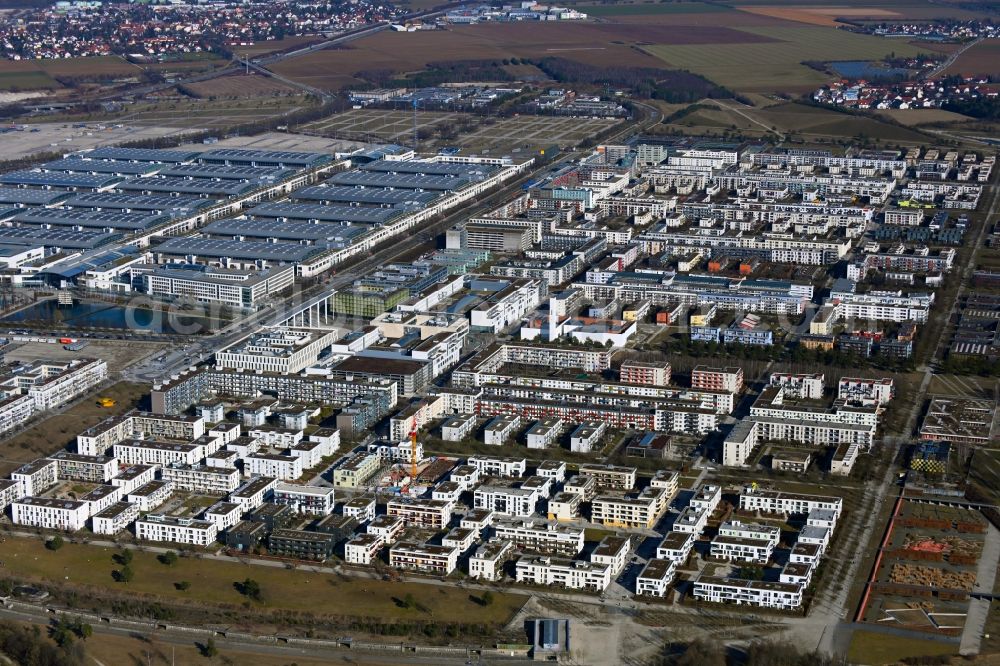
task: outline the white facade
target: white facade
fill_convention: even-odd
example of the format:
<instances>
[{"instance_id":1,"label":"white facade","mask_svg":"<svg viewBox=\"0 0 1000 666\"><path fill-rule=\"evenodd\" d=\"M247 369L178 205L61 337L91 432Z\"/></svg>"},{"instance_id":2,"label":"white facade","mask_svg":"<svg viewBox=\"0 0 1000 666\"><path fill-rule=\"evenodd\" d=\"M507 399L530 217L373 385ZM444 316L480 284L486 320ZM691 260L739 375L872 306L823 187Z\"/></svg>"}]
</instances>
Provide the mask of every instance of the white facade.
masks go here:
<instances>
[{"instance_id":1,"label":"white facade","mask_svg":"<svg viewBox=\"0 0 1000 666\"><path fill-rule=\"evenodd\" d=\"M161 479L173 482L176 489L210 495L226 495L240 486L240 475L238 470L234 468L227 469L200 465L192 466L170 465L161 468Z\"/></svg>"},{"instance_id":2,"label":"white facade","mask_svg":"<svg viewBox=\"0 0 1000 666\"><path fill-rule=\"evenodd\" d=\"M503 486L481 485L474 492L474 507L478 509L487 509L492 510L499 514L517 516L531 516L535 511L539 498L539 493L533 490Z\"/></svg>"},{"instance_id":3,"label":"white facade","mask_svg":"<svg viewBox=\"0 0 1000 666\"><path fill-rule=\"evenodd\" d=\"M547 557L534 557L524 556L517 560L515 568L517 582L545 586L556 586L568 589L581 589L602 592L610 586L612 578L610 568L606 565L582 561Z\"/></svg>"},{"instance_id":4,"label":"white facade","mask_svg":"<svg viewBox=\"0 0 1000 666\"><path fill-rule=\"evenodd\" d=\"M199 546L208 546L216 542L218 530L215 524L208 521L149 514L145 519L137 520L135 524L136 535L140 540L189 544Z\"/></svg>"},{"instance_id":5,"label":"white facade","mask_svg":"<svg viewBox=\"0 0 1000 666\"><path fill-rule=\"evenodd\" d=\"M481 477L497 477L518 478L524 476L527 466L527 462L524 458L519 459L511 458L499 458L480 456L468 458L467 463L477 468Z\"/></svg>"},{"instance_id":6,"label":"white facade","mask_svg":"<svg viewBox=\"0 0 1000 666\"><path fill-rule=\"evenodd\" d=\"M322 516L332 514L335 505L334 494L334 489L330 487L306 486L283 483L278 483L273 490L273 502L277 504L284 504L289 506L298 513Z\"/></svg>"},{"instance_id":7,"label":"white facade","mask_svg":"<svg viewBox=\"0 0 1000 666\"><path fill-rule=\"evenodd\" d=\"M136 504L124 502L119 502L92 516L92 530L95 534L114 535L124 530L138 518L139 510Z\"/></svg>"},{"instance_id":8,"label":"white facade","mask_svg":"<svg viewBox=\"0 0 1000 666\"><path fill-rule=\"evenodd\" d=\"M301 458L292 456L267 454L255 454L247 457L244 461L247 466L247 472L251 475L268 476L283 480L295 480L302 476L303 468Z\"/></svg>"},{"instance_id":9,"label":"white facade","mask_svg":"<svg viewBox=\"0 0 1000 666\"><path fill-rule=\"evenodd\" d=\"M15 525L26 526L65 531L77 531L83 529L89 516L90 505L86 502L36 497L27 496L20 499L11 504L12 514L12 521Z\"/></svg>"}]
</instances>

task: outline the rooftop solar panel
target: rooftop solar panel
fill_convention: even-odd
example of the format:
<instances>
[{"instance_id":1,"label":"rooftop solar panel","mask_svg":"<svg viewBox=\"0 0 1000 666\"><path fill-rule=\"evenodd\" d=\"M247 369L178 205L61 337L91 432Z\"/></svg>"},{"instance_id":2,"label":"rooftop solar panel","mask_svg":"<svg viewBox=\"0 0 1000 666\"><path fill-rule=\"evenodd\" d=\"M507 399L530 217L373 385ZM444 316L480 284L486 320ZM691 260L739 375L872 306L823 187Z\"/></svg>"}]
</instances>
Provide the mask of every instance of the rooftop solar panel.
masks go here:
<instances>
[{"instance_id":1,"label":"rooftop solar panel","mask_svg":"<svg viewBox=\"0 0 1000 666\"><path fill-rule=\"evenodd\" d=\"M382 224L392 218L401 215L399 211L388 208L365 207L338 205L297 204L292 203L265 203L252 208L247 214L256 218L279 218L333 222L341 221L374 224Z\"/></svg>"}]
</instances>

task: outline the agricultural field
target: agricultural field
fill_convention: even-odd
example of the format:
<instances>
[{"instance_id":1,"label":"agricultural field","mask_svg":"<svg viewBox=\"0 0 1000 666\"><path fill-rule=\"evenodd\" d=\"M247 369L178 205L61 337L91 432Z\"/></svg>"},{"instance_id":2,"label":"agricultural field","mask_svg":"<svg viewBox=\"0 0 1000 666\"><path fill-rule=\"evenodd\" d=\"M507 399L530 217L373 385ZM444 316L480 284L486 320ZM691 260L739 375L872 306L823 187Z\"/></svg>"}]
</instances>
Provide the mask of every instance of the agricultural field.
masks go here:
<instances>
[{"instance_id":1,"label":"agricultural field","mask_svg":"<svg viewBox=\"0 0 1000 666\"><path fill-rule=\"evenodd\" d=\"M295 111L309 104L302 95L235 100L216 100L183 98L171 99L128 107L126 112L115 116L115 120L140 125L153 125L158 127L184 129L195 126L206 129L219 128L223 129L231 126L270 118Z\"/></svg>"},{"instance_id":2,"label":"agricultural field","mask_svg":"<svg viewBox=\"0 0 1000 666\"><path fill-rule=\"evenodd\" d=\"M672 2L670 3L619 3L603 5L591 5L583 4L575 5L576 9L591 16L600 18L607 17L632 16L639 15L643 16L669 14L675 15L680 14L714 13L731 11L727 6L700 2Z\"/></svg>"},{"instance_id":3,"label":"agricultural field","mask_svg":"<svg viewBox=\"0 0 1000 666\"><path fill-rule=\"evenodd\" d=\"M927 136L915 130L880 121L874 117L848 114L833 110L795 103L772 104L764 108L744 106L733 100L721 104L699 103L695 111L663 127L682 128L687 133L696 134L700 133L717 134L733 128L741 132L750 134L774 131L808 141L827 141L862 135L887 141L903 143L922 144L928 141Z\"/></svg>"},{"instance_id":4,"label":"agricultural field","mask_svg":"<svg viewBox=\"0 0 1000 666\"><path fill-rule=\"evenodd\" d=\"M878 111L877 115L882 116L906 126L910 127L933 123L946 123L965 122L972 119L968 116L940 109L889 109Z\"/></svg>"},{"instance_id":5,"label":"agricultural field","mask_svg":"<svg viewBox=\"0 0 1000 666\"><path fill-rule=\"evenodd\" d=\"M769 91L806 92L828 81L827 75L802 64L803 61L857 60L877 60L893 52L898 56L915 55L921 51L918 47L902 42L888 42L884 39L818 26L797 26L790 28L760 27L746 28L743 32L771 40L764 43L748 43L736 44L721 42L706 48L689 44L658 44L644 46L643 50L661 59L667 67L688 70L702 75L719 84L735 90L763 92Z\"/></svg>"},{"instance_id":6,"label":"agricultural field","mask_svg":"<svg viewBox=\"0 0 1000 666\"><path fill-rule=\"evenodd\" d=\"M238 74L213 79L209 81L185 84L185 91L193 93L200 98L228 99L273 97L295 95L302 94L299 89L270 77L257 74Z\"/></svg>"},{"instance_id":7,"label":"agricultural field","mask_svg":"<svg viewBox=\"0 0 1000 666\"><path fill-rule=\"evenodd\" d=\"M620 121L605 119L536 116L520 116L509 118L486 118L469 114L438 112L418 112L416 116L416 131L421 142L427 142L438 136L436 143L439 147L459 147L473 153L513 152L530 151L552 145L571 146L615 125ZM408 111L369 109L354 109L307 125L299 129L306 132L346 139L368 139L413 144L414 114Z\"/></svg>"},{"instance_id":8,"label":"agricultural field","mask_svg":"<svg viewBox=\"0 0 1000 666\"><path fill-rule=\"evenodd\" d=\"M57 551L46 550L41 540L7 537L4 542L4 571L16 576L75 585L101 592L114 585L114 592L139 597L144 595L184 603L239 605L247 600L234 586L249 576L258 582L263 595L258 607L354 617L376 617L383 621L432 619L436 622L483 623L498 626L506 623L525 601L525 596L495 592L493 604L485 606L466 590L457 587L363 579L351 579L329 574L264 566L251 567L236 561L230 562L207 559L181 558L172 567L161 564L152 552L136 552L130 565L135 577L130 583L115 583L112 572L120 567L111 558L118 551L105 547L67 543ZM418 608L404 608L399 601L410 593ZM183 592L174 585L187 580L191 586Z\"/></svg>"},{"instance_id":9,"label":"agricultural field","mask_svg":"<svg viewBox=\"0 0 1000 666\"><path fill-rule=\"evenodd\" d=\"M210 69L226 62L210 54L199 54L198 58L139 66L116 56L109 56L45 60L24 60L20 61L0 60L0 90L60 90L65 87L57 81L58 77L68 77L88 81L105 81L138 79L147 68L165 74L173 72Z\"/></svg>"},{"instance_id":10,"label":"agricultural field","mask_svg":"<svg viewBox=\"0 0 1000 666\"><path fill-rule=\"evenodd\" d=\"M952 65L945 71L943 75L976 75L983 74L996 76L1000 75L1000 39L993 39L983 41L974 45L960 55Z\"/></svg>"}]
</instances>

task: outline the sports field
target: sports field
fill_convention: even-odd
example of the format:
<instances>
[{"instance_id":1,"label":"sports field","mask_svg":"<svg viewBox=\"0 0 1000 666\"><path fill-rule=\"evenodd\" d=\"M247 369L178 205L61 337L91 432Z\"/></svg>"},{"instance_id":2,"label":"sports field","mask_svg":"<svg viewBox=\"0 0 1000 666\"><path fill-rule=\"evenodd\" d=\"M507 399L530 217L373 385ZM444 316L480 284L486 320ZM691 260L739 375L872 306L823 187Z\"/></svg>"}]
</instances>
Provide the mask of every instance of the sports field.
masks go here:
<instances>
[{"instance_id":1,"label":"sports field","mask_svg":"<svg viewBox=\"0 0 1000 666\"><path fill-rule=\"evenodd\" d=\"M669 67L688 70L702 75L721 85L737 90L762 91L776 90L805 91L820 86L828 80L827 76L801 63L805 61L856 60L880 59L895 51L897 56L914 55L920 52L919 48L907 43L851 33L833 28L814 26L798 26L789 28L761 27L746 28L745 32L774 40L767 43L715 44L708 48L701 46L678 44L658 44L642 47L645 51L658 57Z\"/></svg>"},{"instance_id":2,"label":"sports field","mask_svg":"<svg viewBox=\"0 0 1000 666\"><path fill-rule=\"evenodd\" d=\"M469 114L419 111L416 116L416 130L421 142L437 139L438 145L461 147L471 152L518 152L555 145L572 146L620 122L613 119L579 118L523 115L509 118L485 118ZM313 133L334 137L390 141L412 145L414 132L414 114L408 110L354 109L310 124L300 129ZM456 130L452 138L449 128ZM447 137L440 137L440 132L445 132Z\"/></svg>"}]
</instances>

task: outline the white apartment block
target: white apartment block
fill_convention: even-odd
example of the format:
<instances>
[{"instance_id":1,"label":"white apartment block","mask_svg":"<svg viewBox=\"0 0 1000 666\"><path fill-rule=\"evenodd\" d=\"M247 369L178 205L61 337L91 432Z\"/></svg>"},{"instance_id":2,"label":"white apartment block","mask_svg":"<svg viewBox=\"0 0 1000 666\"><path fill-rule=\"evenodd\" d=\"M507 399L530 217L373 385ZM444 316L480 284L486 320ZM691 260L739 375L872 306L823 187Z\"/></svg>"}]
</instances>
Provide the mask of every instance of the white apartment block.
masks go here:
<instances>
[{"instance_id":1,"label":"white apartment block","mask_svg":"<svg viewBox=\"0 0 1000 666\"><path fill-rule=\"evenodd\" d=\"M372 453L361 452L353 455L334 469L334 485L339 487L358 488L362 486L379 470L381 465L379 457Z\"/></svg>"},{"instance_id":2,"label":"white apartment block","mask_svg":"<svg viewBox=\"0 0 1000 666\"><path fill-rule=\"evenodd\" d=\"M409 542L400 542L391 546L389 554L389 563L392 567L446 576L456 569L459 552L457 548Z\"/></svg>"},{"instance_id":3,"label":"white apartment block","mask_svg":"<svg viewBox=\"0 0 1000 666\"><path fill-rule=\"evenodd\" d=\"M45 458L35 460L20 467L12 473L10 478L14 481L19 483L22 496L32 496L39 495L53 486L58 482L58 462Z\"/></svg>"},{"instance_id":4,"label":"white apartment block","mask_svg":"<svg viewBox=\"0 0 1000 666\"><path fill-rule=\"evenodd\" d=\"M495 538L480 546L469 559L469 576L474 579L497 581L503 577L503 564L513 557L514 545L511 541Z\"/></svg>"},{"instance_id":5,"label":"white apartment block","mask_svg":"<svg viewBox=\"0 0 1000 666\"><path fill-rule=\"evenodd\" d=\"M365 523L375 519L376 502L374 496L368 496L363 495L357 496L346 502L342 507L342 512L344 516L352 517L360 523Z\"/></svg>"},{"instance_id":6,"label":"white apartment block","mask_svg":"<svg viewBox=\"0 0 1000 666\"><path fill-rule=\"evenodd\" d=\"M820 373L792 374L787 373L772 373L770 377L770 385L783 387L786 395L790 397L819 400L823 398L824 386L824 375Z\"/></svg>"},{"instance_id":7,"label":"white apartment block","mask_svg":"<svg viewBox=\"0 0 1000 666\"><path fill-rule=\"evenodd\" d=\"M530 516L534 513L540 496L536 490L483 484L474 490L474 508L492 510L498 514L516 516Z\"/></svg>"},{"instance_id":8,"label":"white apartment block","mask_svg":"<svg viewBox=\"0 0 1000 666\"><path fill-rule=\"evenodd\" d=\"M460 526L466 528L476 530L481 534L495 522L495 515L493 511L480 509L473 509L460 518Z\"/></svg>"},{"instance_id":9,"label":"white apartment block","mask_svg":"<svg viewBox=\"0 0 1000 666\"><path fill-rule=\"evenodd\" d=\"M478 456L468 458L467 463L478 469L481 478L489 477L520 478L526 473L527 465L527 459L505 458Z\"/></svg>"},{"instance_id":10,"label":"white apartment block","mask_svg":"<svg viewBox=\"0 0 1000 666\"><path fill-rule=\"evenodd\" d=\"M687 506L681 512L675 520L672 527L672 531L695 535L700 535L705 529L710 514L706 511L696 509L691 506Z\"/></svg>"},{"instance_id":11,"label":"white apartment block","mask_svg":"<svg viewBox=\"0 0 1000 666\"><path fill-rule=\"evenodd\" d=\"M30 419L35 413L34 401L32 397L25 395L12 395L0 401L0 433L5 433L16 428Z\"/></svg>"},{"instance_id":12,"label":"white apartment block","mask_svg":"<svg viewBox=\"0 0 1000 666\"><path fill-rule=\"evenodd\" d=\"M209 546L217 540L218 530L215 524L209 521L169 516L151 514L135 522L136 536L141 540L193 545L198 546Z\"/></svg>"},{"instance_id":13,"label":"white apartment block","mask_svg":"<svg viewBox=\"0 0 1000 666\"><path fill-rule=\"evenodd\" d=\"M407 525L405 520L399 516L380 515L370 522L367 526L366 533L380 538L385 545L394 542L404 531Z\"/></svg>"},{"instance_id":14,"label":"white apartment block","mask_svg":"<svg viewBox=\"0 0 1000 666\"><path fill-rule=\"evenodd\" d=\"M251 511L263 505L266 500L271 496L278 482L277 478L269 476L258 476L245 483L230 494L229 500L240 505L244 513Z\"/></svg>"},{"instance_id":15,"label":"white apartment block","mask_svg":"<svg viewBox=\"0 0 1000 666\"><path fill-rule=\"evenodd\" d=\"M127 502L136 504L141 512L147 512L152 511L161 505L169 499L173 493L174 487L172 481L154 480L130 492L125 495Z\"/></svg>"},{"instance_id":16,"label":"white apartment block","mask_svg":"<svg viewBox=\"0 0 1000 666\"><path fill-rule=\"evenodd\" d=\"M248 456L245 460L247 474L273 477L282 480L295 480L303 475L302 458L286 455L268 454L259 453Z\"/></svg>"},{"instance_id":17,"label":"white apartment block","mask_svg":"<svg viewBox=\"0 0 1000 666\"><path fill-rule=\"evenodd\" d=\"M215 353L215 362L218 367L285 374L297 373L315 363L322 351L337 342L340 333L336 331L320 332L312 330L288 328L270 328L254 334L248 338L240 341L228 348Z\"/></svg>"},{"instance_id":18,"label":"white apartment block","mask_svg":"<svg viewBox=\"0 0 1000 666\"><path fill-rule=\"evenodd\" d=\"M92 530L95 534L114 535L128 528L139 517L139 509L136 504L120 501L93 515L91 520Z\"/></svg>"},{"instance_id":19,"label":"white apartment block","mask_svg":"<svg viewBox=\"0 0 1000 666\"><path fill-rule=\"evenodd\" d=\"M486 444L493 445L502 445L511 440L519 428L521 422L520 417L514 415L512 416L500 415L493 418L486 426L484 430L484 440Z\"/></svg>"},{"instance_id":20,"label":"white apartment block","mask_svg":"<svg viewBox=\"0 0 1000 666\"><path fill-rule=\"evenodd\" d=\"M397 497L390 500L387 505L387 515L392 516L398 516L404 519L407 525L435 529L443 529L450 522L453 505L443 501L404 497Z\"/></svg>"},{"instance_id":21,"label":"white apartment block","mask_svg":"<svg viewBox=\"0 0 1000 666\"><path fill-rule=\"evenodd\" d=\"M272 501L276 504L282 504L290 506L296 513L323 516L333 513L335 502L333 488L327 487L298 485L278 482L274 487Z\"/></svg>"},{"instance_id":22,"label":"white apartment block","mask_svg":"<svg viewBox=\"0 0 1000 666\"><path fill-rule=\"evenodd\" d=\"M710 514L718 508L722 496L721 487L717 485L708 483L703 483L695 490L695 494L690 501L690 506L694 509L706 512Z\"/></svg>"},{"instance_id":23,"label":"white apartment block","mask_svg":"<svg viewBox=\"0 0 1000 666\"><path fill-rule=\"evenodd\" d=\"M31 370L35 370L34 383L27 388L27 394L32 398L36 410L45 410L57 407L88 391L106 379L108 374L106 361L97 359L78 359L66 364L45 364L37 365Z\"/></svg>"},{"instance_id":24,"label":"white apartment block","mask_svg":"<svg viewBox=\"0 0 1000 666\"><path fill-rule=\"evenodd\" d=\"M231 502L219 502L206 509L201 519L215 524L218 531L222 532L236 525L242 518L242 511L238 504Z\"/></svg>"},{"instance_id":25,"label":"white apartment block","mask_svg":"<svg viewBox=\"0 0 1000 666\"><path fill-rule=\"evenodd\" d=\"M803 586L799 584L791 584L775 582L740 580L706 576L701 576L694 581L693 594L695 598L711 602L758 606L768 608L790 610L798 608L802 605Z\"/></svg>"},{"instance_id":26,"label":"white apartment block","mask_svg":"<svg viewBox=\"0 0 1000 666\"><path fill-rule=\"evenodd\" d=\"M87 456L66 451L60 451L50 457L50 459L56 461L58 466L58 478L96 483L106 483L118 474L119 468L118 460L112 457L104 456Z\"/></svg>"},{"instance_id":27,"label":"white apartment block","mask_svg":"<svg viewBox=\"0 0 1000 666\"><path fill-rule=\"evenodd\" d=\"M525 436L527 448L532 449L544 449L557 443L560 435L563 429L563 421L557 418L549 418L537 421L530 426Z\"/></svg>"},{"instance_id":28,"label":"white apartment block","mask_svg":"<svg viewBox=\"0 0 1000 666\"><path fill-rule=\"evenodd\" d=\"M566 478L566 463L561 461L553 460L545 460L540 462L536 469L536 476L552 479L555 483L562 483Z\"/></svg>"},{"instance_id":29,"label":"white apartment block","mask_svg":"<svg viewBox=\"0 0 1000 666\"><path fill-rule=\"evenodd\" d=\"M432 490L431 499L443 501L453 504L457 504L463 491L460 485L452 481L443 481L436 485Z\"/></svg>"},{"instance_id":30,"label":"white apartment block","mask_svg":"<svg viewBox=\"0 0 1000 666\"><path fill-rule=\"evenodd\" d=\"M12 522L16 525L58 530L65 531L77 531L84 528L89 517L90 506L88 502L27 496L15 501L11 504L12 514Z\"/></svg>"},{"instance_id":31,"label":"white apartment block","mask_svg":"<svg viewBox=\"0 0 1000 666\"><path fill-rule=\"evenodd\" d=\"M13 480L8 480L0 479L0 511L4 511L10 504L24 496L21 483Z\"/></svg>"},{"instance_id":32,"label":"white apartment block","mask_svg":"<svg viewBox=\"0 0 1000 666\"><path fill-rule=\"evenodd\" d=\"M441 539L441 545L445 547L455 548L462 554L469 550L478 539L478 531L471 529L459 527L454 527Z\"/></svg>"},{"instance_id":33,"label":"white apartment block","mask_svg":"<svg viewBox=\"0 0 1000 666\"><path fill-rule=\"evenodd\" d=\"M568 589L581 589L602 592L610 586L612 578L610 568L606 565L583 561L557 558L546 556L521 556L515 566L516 582L544 586L556 586Z\"/></svg>"},{"instance_id":34,"label":"white apartment block","mask_svg":"<svg viewBox=\"0 0 1000 666\"><path fill-rule=\"evenodd\" d=\"M663 489L666 493L667 501L675 496L678 490L680 473L676 471L666 470L660 470L655 473L650 482L650 487L658 489Z\"/></svg>"},{"instance_id":35,"label":"white apartment block","mask_svg":"<svg viewBox=\"0 0 1000 666\"><path fill-rule=\"evenodd\" d=\"M686 562L693 548L694 543L697 538L697 534L686 533L678 531L672 531L666 535L657 547L656 558L673 561L679 565Z\"/></svg>"},{"instance_id":36,"label":"white apartment block","mask_svg":"<svg viewBox=\"0 0 1000 666\"><path fill-rule=\"evenodd\" d=\"M180 416L173 416L134 411L121 416L111 417L79 434L76 441L77 452L86 455L103 455L116 444L130 438L159 438L186 441L196 440L205 434L204 419Z\"/></svg>"},{"instance_id":37,"label":"white apartment block","mask_svg":"<svg viewBox=\"0 0 1000 666\"><path fill-rule=\"evenodd\" d=\"M594 498L591 503L591 522L599 523L606 526L624 528L639 528L648 529L653 527L666 507L667 501L664 489L647 488L638 497L620 497L600 495Z\"/></svg>"},{"instance_id":38,"label":"white apartment block","mask_svg":"<svg viewBox=\"0 0 1000 666\"><path fill-rule=\"evenodd\" d=\"M154 465L133 465L120 468L119 472L115 477L110 480L111 485L121 488L124 496L154 480L159 467Z\"/></svg>"},{"instance_id":39,"label":"white apartment block","mask_svg":"<svg viewBox=\"0 0 1000 666\"><path fill-rule=\"evenodd\" d=\"M383 548L385 544L382 538L373 534L360 534L353 537L345 543L345 562L349 564L362 565L370 565L377 559L379 551Z\"/></svg>"},{"instance_id":40,"label":"white apartment block","mask_svg":"<svg viewBox=\"0 0 1000 666\"><path fill-rule=\"evenodd\" d=\"M548 520L565 521L573 520L579 517L580 507L583 501L581 495L574 493L560 492L548 500L547 505Z\"/></svg>"},{"instance_id":41,"label":"white apartment block","mask_svg":"<svg viewBox=\"0 0 1000 666\"><path fill-rule=\"evenodd\" d=\"M570 450L573 452L590 453L594 446L598 444L601 438L607 430L607 422L594 422L588 421L579 425L571 432L570 439Z\"/></svg>"},{"instance_id":42,"label":"white apartment block","mask_svg":"<svg viewBox=\"0 0 1000 666\"><path fill-rule=\"evenodd\" d=\"M584 501L590 501L596 495L597 489L597 485L596 481L593 477L584 475L578 475L572 477L565 482L563 488L563 492L577 494L581 496Z\"/></svg>"},{"instance_id":43,"label":"white apartment block","mask_svg":"<svg viewBox=\"0 0 1000 666\"><path fill-rule=\"evenodd\" d=\"M817 509L825 509L839 517L842 511L843 499L838 497L805 495L766 490L757 490L749 491L745 490L740 496L740 509L746 511L758 511L762 513L785 514L808 514Z\"/></svg>"},{"instance_id":44,"label":"white apartment block","mask_svg":"<svg viewBox=\"0 0 1000 666\"><path fill-rule=\"evenodd\" d=\"M612 578L617 577L622 571L626 565L631 548L631 540L627 537L609 535L604 537L592 553L589 560L593 563L609 566Z\"/></svg>"},{"instance_id":45,"label":"white apartment block","mask_svg":"<svg viewBox=\"0 0 1000 666\"><path fill-rule=\"evenodd\" d=\"M765 539L745 538L733 536L726 536L721 534L712 539L710 553L711 557L729 561L736 561L765 564L770 560L775 546L774 542Z\"/></svg>"},{"instance_id":46,"label":"white apartment block","mask_svg":"<svg viewBox=\"0 0 1000 666\"><path fill-rule=\"evenodd\" d=\"M843 377L838 384L838 398L851 401L858 401L880 405L886 405L894 396L894 382L892 378L871 379L854 377Z\"/></svg>"},{"instance_id":47,"label":"white apartment block","mask_svg":"<svg viewBox=\"0 0 1000 666\"><path fill-rule=\"evenodd\" d=\"M200 463L207 453L203 445L133 440L113 444L114 455L122 465L146 464L159 465L164 467L174 464L192 466Z\"/></svg>"},{"instance_id":48,"label":"white apartment block","mask_svg":"<svg viewBox=\"0 0 1000 666\"><path fill-rule=\"evenodd\" d=\"M116 487L108 485L100 485L77 497L78 501L86 502L88 505L88 516L91 516L102 511L120 501L122 494L120 489Z\"/></svg>"},{"instance_id":49,"label":"white apartment block","mask_svg":"<svg viewBox=\"0 0 1000 666\"><path fill-rule=\"evenodd\" d=\"M190 466L184 465L169 465L161 468L161 478L174 484L176 489L209 495L226 495L237 489L240 484L240 472L234 468L229 469L199 465Z\"/></svg>"},{"instance_id":50,"label":"white apartment block","mask_svg":"<svg viewBox=\"0 0 1000 666\"><path fill-rule=\"evenodd\" d=\"M304 434L302 430L280 428L264 427L250 428L247 433L249 437L260 440L263 446L275 448L289 448L296 445L303 440Z\"/></svg>"},{"instance_id":51,"label":"white apartment block","mask_svg":"<svg viewBox=\"0 0 1000 666\"><path fill-rule=\"evenodd\" d=\"M470 323L472 328L486 331L496 334L511 325L519 321L537 308L548 294L548 286L544 281L532 279L530 280L511 280L509 285L497 293L485 302L475 307L470 313Z\"/></svg>"},{"instance_id":52,"label":"white apartment block","mask_svg":"<svg viewBox=\"0 0 1000 666\"><path fill-rule=\"evenodd\" d=\"M441 435L443 440L448 441L457 442L462 440L469 436L475 429L477 422L475 415L469 414L462 414L449 417L441 427Z\"/></svg>"},{"instance_id":53,"label":"white apartment block","mask_svg":"<svg viewBox=\"0 0 1000 666\"><path fill-rule=\"evenodd\" d=\"M582 528L543 521L497 518L492 527L492 535L496 538L513 543L517 549L543 554L559 555L567 557L574 557L584 549L585 532Z\"/></svg>"},{"instance_id":54,"label":"white apartment block","mask_svg":"<svg viewBox=\"0 0 1000 666\"><path fill-rule=\"evenodd\" d=\"M636 579L636 595L641 596L665 597L674 578L677 565L674 561L665 559L651 559Z\"/></svg>"},{"instance_id":55,"label":"white apartment block","mask_svg":"<svg viewBox=\"0 0 1000 666\"><path fill-rule=\"evenodd\" d=\"M637 468L591 463L579 465L579 473L593 478L597 487L625 491L633 490L636 483Z\"/></svg>"}]
</instances>

